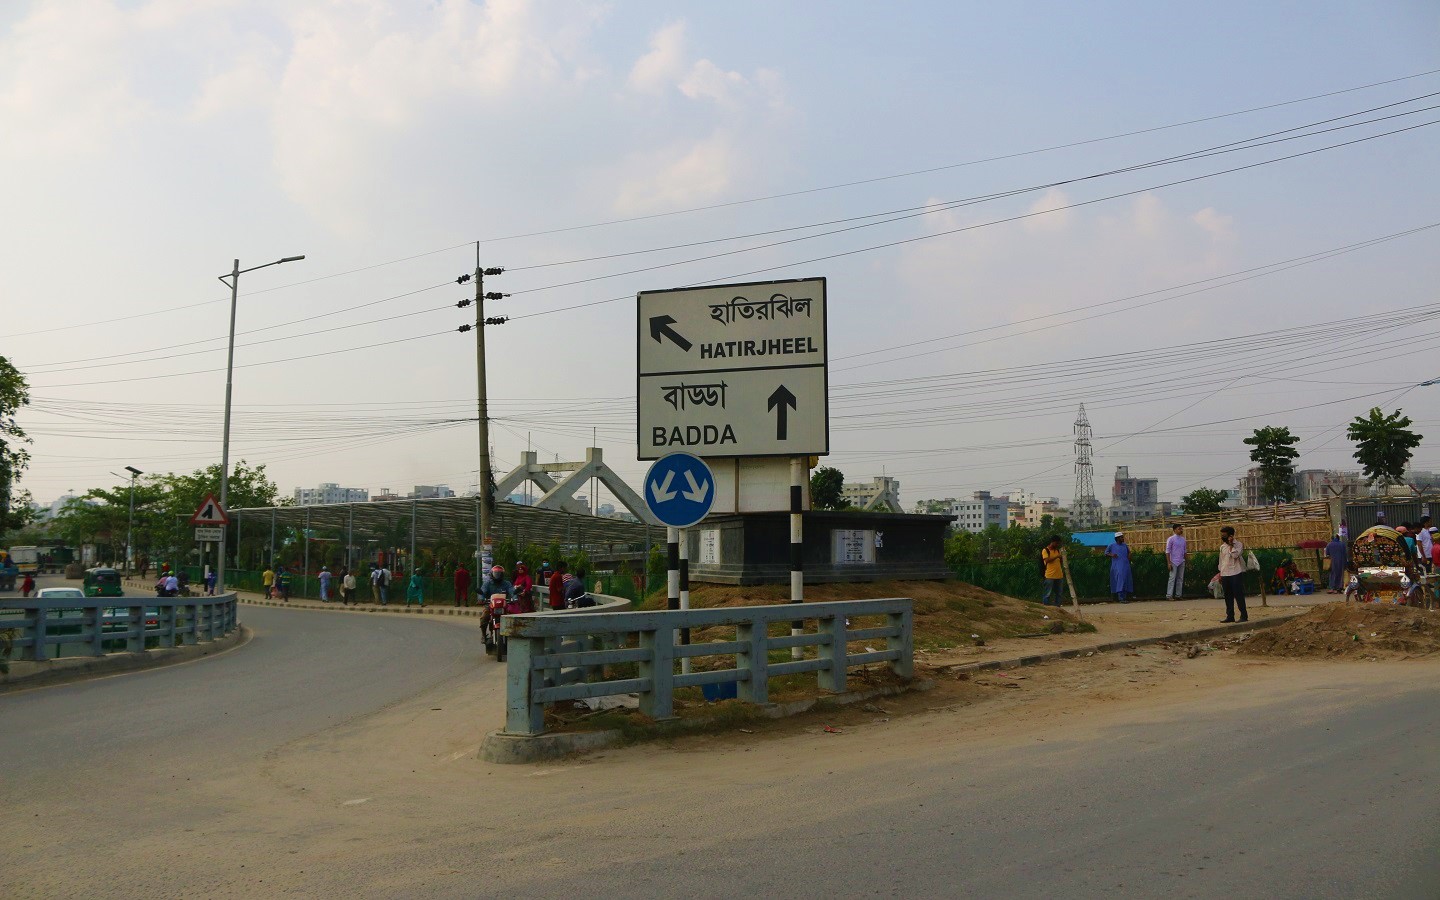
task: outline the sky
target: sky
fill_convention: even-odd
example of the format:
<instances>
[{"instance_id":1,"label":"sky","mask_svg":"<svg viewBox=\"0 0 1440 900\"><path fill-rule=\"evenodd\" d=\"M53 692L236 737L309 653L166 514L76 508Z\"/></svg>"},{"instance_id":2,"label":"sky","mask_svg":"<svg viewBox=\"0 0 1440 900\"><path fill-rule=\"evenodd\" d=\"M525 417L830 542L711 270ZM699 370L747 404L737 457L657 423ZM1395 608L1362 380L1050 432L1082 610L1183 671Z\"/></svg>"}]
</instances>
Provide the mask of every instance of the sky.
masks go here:
<instances>
[{"instance_id":1,"label":"sky","mask_svg":"<svg viewBox=\"0 0 1440 900\"><path fill-rule=\"evenodd\" d=\"M852 480L897 476L903 502L1023 489L1068 501L1074 493L1073 424L1083 401L1094 429L1097 494L1106 502L1115 465L1158 480L1162 499L1233 484L1248 464L1242 438L1261 425L1288 425L1302 438L1300 468L1355 468L1343 424L1375 405L1405 410L1425 436L1414 465L1440 470L1440 389L1414 386L1439 374L1440 175L1440 6L1422 0L1372 3L632 3L439 0L11 0L0 7L0 351L28 377L33 404L22 413L34 460L22 483L39 501L121 482L114 471L186 471L219 461L230 292L216 276L293 255L307 258L240 278L231 458L264 465L284 493L323 482L402 492L440 482L463 492L476 485L475 348L461 277L480 262L508 270L485 287L512 295L486 307L512 320L486 332L495 468L506 472L529 445L543 460L580 459L592 440L633 485L644 475L634 436L636 292L726 281L826 277L829 292L831 464Z\"/></svg>"}]
</instances>

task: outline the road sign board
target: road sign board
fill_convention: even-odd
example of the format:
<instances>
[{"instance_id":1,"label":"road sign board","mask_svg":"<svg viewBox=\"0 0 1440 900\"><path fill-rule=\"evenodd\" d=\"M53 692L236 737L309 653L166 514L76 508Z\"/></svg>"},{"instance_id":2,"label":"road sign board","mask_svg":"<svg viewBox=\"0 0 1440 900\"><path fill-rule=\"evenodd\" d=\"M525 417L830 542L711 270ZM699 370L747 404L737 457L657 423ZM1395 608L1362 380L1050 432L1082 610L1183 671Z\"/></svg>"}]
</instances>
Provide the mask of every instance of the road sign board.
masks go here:
<instances>
[{"instance_id":1,"label":"road sign board","mask_svg":"<svg viewBox=\"0 0 1440 900\"><path fill-rule=\"evenodd\" d=\"M645 477L644 494L649 509L661 523L671 527L684 528L699 522L707 515L715 500L715 485L713 473L703 460L691 454L681 452L667 455L652 464Z\"/></svg>"},{"instance_id":2,"label":"road sign board","mask_svg":"<svg viewBox=\"0 0 1440 900\"><path fill-rule=\"evenodd\" d=\"M190 524L198 526L222 526L230 524L228 515L213 494L208 494L190 520Z\"/></svg>"},{"instance_id":3,"label":"road sign board","mask_svg":"<svg viewBox=\"0 0 1440 900\"><path fill-rule=\"evenodd\" d=\"M826 280L819 278L643 292L638 295L638 458L653 459L681 449L709 457L818 455L828 453L828 408Z\"/></svg>"},{"instance_id":4,"label":"road sign board","mask_svg":"<svg viewBox=\"0 0 1440 900\"><path fill-rule=\"evenodd\" d=\"M218 527L203 526L195 528L195 540L198 542L220 542L225 540L225 527Z\"/></svg>"}]
</instances>

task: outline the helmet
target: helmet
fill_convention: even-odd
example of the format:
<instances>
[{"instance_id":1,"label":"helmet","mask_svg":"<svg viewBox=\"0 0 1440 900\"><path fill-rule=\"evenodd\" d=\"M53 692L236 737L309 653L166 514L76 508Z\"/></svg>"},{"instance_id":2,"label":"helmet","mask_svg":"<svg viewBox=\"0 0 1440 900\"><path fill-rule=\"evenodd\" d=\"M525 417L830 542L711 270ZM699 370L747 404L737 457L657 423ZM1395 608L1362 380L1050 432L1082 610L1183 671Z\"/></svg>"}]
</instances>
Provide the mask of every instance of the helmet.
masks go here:
<instances>
[{"instance_id":1,"label":"helmet","mask_svg":"<svg viewBox=\"0 0 1440 900\"><path fill-rule=\"evenodd\" d=\"M492 574L504 574L504 570L502 566L498 565L494 565L491 570L490 570Z\"/></svg>"}]
</instances>

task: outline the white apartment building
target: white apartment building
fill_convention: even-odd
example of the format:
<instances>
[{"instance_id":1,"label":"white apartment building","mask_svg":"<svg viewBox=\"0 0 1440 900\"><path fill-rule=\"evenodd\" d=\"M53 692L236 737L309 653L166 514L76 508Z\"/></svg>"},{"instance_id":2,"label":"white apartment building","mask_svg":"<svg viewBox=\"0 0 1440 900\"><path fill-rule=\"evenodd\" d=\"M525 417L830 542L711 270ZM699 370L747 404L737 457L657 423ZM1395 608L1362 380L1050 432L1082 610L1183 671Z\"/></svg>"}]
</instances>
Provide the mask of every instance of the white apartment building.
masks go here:
<instances>
[{"instance_id":1,"label":"white apartment building","mask_svg":"<svg viewBox=\"0 0 1440 900\"><path fill-rule=\"evenodd\" d=\"M900 513L904 511L900 504L898 480L887 476L874 477L869 483L847 483L842 485L842 501L865 511L878 511Z\"/></svg>"},{"instance_id":2,"label":"white apartment building","mask_svg":"<svg viewBox=\"0 0 1440 900\"><path fill-rule=\"evenodd\" d=\"M971 500L958 500L952 503L948 511L949 515L955 517L954 528L978 534L991 525L1003 528L1008 527L1008 511L1009 501L1007 497L992 498L990 491L975 491Z\"/></svg>"},{"instance_id":3,"label":"white apartment building","mask_svg":"<svg viewBox=\"0 0 1440 900\"><path fill-rule=\"evenodd\" d=\"M316 488L296 488L294 494L295 504L300 506L362 502L369 501L369 489L340 487L337 483L322 483Z\"/></svg>"}]
</instances>

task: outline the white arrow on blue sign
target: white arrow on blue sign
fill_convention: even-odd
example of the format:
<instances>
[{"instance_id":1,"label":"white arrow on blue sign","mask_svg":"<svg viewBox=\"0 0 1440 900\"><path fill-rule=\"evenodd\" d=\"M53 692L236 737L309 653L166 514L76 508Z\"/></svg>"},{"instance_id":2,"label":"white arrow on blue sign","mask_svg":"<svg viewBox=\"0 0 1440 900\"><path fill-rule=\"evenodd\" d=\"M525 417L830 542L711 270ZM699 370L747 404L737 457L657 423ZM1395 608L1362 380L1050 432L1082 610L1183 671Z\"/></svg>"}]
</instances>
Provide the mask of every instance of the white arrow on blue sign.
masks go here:
<instances>
[{"instance_id":1,"label":"white arrow on blue sign","mask_svg":"<svg viewBox=\"0 0 1440 900\"><path fill-rule=\"evenodd\" d=\"M714 475L705 461L691 454L681 452L667 455L654 462L646 474L644 485L644 494L648 507L661 523L670 527L683 528L697 523L707 515L714 503L715 491Z\"/></svg>"}]
</instances>

